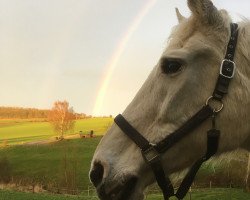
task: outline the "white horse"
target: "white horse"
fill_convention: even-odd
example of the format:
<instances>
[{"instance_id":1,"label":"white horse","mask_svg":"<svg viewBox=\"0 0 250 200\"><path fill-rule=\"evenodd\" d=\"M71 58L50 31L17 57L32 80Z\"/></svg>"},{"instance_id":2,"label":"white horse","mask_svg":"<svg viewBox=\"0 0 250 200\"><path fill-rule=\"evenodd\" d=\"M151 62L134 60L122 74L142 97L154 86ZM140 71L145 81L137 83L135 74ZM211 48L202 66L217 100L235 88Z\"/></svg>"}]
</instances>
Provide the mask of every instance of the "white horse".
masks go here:
<instances>
[{"instance_id":1,"label":"white horse","mask_svg":"<svg viewBox=\"0 0 250 200\"><path fill-rule=\"evenodd\" d=\"M193 14L189 18L185 18L176 10L179 23L172 32L168 45L157 64L133 100L122 114L145 138L156 144L179 127L184 123L203 106L206 100L212 93L216 83L221 62L224 58L226 49L230 36L230 28L231 18L225 10L217 10L210 0L188 0L188 5ZM146 187L155 182L155 178L151 170L142 157L140 149L123 133L115 123L103 138L97 148L93 159L90 173L91 180L97 188L100 199L109 199L120 200L121 193L127 193L127 200L142 200L144 197L143 193ZM239 35L235 58L236 68L235 75L230 84L228 93L223 100L224 108L217 118L217 125L220 129L221 133L217 155L240 148L250 151L250 101L250 22L246 20L239 24ZM162 156L164 171L169 175L189 167L206 152L207 132L211 125L211 121L207 120L190 134L181 140Z\"/></svg>"}]
</instances>

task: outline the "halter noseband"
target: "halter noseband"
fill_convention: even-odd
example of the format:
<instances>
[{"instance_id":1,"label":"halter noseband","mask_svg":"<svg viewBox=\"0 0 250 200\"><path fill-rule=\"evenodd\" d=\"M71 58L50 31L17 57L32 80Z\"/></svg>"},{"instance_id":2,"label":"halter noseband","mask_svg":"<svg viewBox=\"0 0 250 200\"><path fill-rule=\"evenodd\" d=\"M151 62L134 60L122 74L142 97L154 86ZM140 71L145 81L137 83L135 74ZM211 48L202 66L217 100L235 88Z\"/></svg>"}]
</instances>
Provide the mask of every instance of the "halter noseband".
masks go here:
<instances>
[{"instance_id":1,"label":"halter noseband","mask_svg":"<svg viewBox=\"0 0 250 200\"><path fill-rule=\"evenodd\" d=\"M157 182L163 193L165 200L168 200L172 196L176 196L180 200L185 197L201 165L216 153L218 148L220 133L221 132L215 128L215 119L218 113L222 110L223 106L222 100L224 95L228 93L228 89L230 81L234 76L236 67L233 61L237 44L238 34L238 25L232 22L231 27L231 36L228 44L225 58L222 62L216 86L212 96L208 98L206 104L194 115L178 129L157 144L152 144L144 137L120 114L114 120L115 122L126 135L140 148L144 159L151 167L154 173ZM185 177L176 193L170 180L165 174L161 161L161 155L190 133L210 117L212 118L212 129L207 132L207 150L206 154L195 162ZM214 108L210 105L211 101L217 101L221 104L219 108Z\"/></svg>"}]
</instances>

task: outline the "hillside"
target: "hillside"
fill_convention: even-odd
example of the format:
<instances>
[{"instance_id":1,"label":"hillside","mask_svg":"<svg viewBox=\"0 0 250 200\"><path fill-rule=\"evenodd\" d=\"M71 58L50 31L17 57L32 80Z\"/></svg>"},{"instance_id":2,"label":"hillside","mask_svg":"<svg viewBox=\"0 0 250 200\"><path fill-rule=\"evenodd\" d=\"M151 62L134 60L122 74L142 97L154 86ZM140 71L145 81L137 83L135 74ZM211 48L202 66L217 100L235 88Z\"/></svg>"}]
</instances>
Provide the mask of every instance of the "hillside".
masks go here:
<instances>
[{"instance_id":1,"label":"hillside","mask_svg":"<svg viewBox=\"0 0 250 200\"><path fill-rule=\"evenodd\" d=\"M19 145L6 148L0 149L0 160L6 158L4 163L8 163L9 169L8 173L5 171L2 177L7 174L16 182L22 183L22 185L36 183L38 183L50 190L54 190L55 187L59 186L65 188L65 178L64 176L65 170L73 171L77 174L75 184L78 188L85 189L90 185L88 177L88 173L90 166L90 161L93 155L95 149L101 138L100 136L96 138L88 138L82 139L66 140L58 142L45 145ZM0 183L1 181L1 170L0 172Z\"/></svg>"},{"instance_id":2,"label":"hillside","mask_svg":"<svg viewBox=\"0 0 250 200\"><path fill-rule=\"evenodd\" d=\"M187 197L186 197L182 200L191 200L189 199L196 200L231 200L229 199L238 200L247 200L250 198L250 194L244 193L242 190L238 189L223 189L218 188L214 189L206 189L194 191L190 192ZM72 195L40 194L26 193L22 192L10 191L1 191L0 189L0 199L3 200L26 200L30 199L35 200L90 200L90 199L94 200L98 200L98 198L94 196L95 197L82 194L78 196ZM158 194L150 194L152 195L147 195L147 196L146 200L161 200L163 199L162 195Z\"/></svg>"},{"instance_id":3,"label":"hillside","mask_svg":"<svg viewBox=\"0 0 250 200\"><path fill-rule=\"evenodd\" d=\"M22 185L40 184L47 190L54 192L62 189L66 190L70 193L71 189L80 191L88 188L89 184L88 173L90 167L90 163L96 147L102 137L98 137L96 138L90 138L66 140L54 143L43 145L18 145L0 149L0 165L5 167L5 171L0 172L0 182L4 180L11 180ZM244 163L232 161L233 162L219 163L213 166L208 164L203 165L202 169L200 170L196 180L195 185L199 187L210 187L212 183L212 187L232 187L243 188L243 184L245 165L242 164ZM67 185L66 180L71 180L70 185Z\"/></svg>"},{"instance_id":4,"label":"hillside","mask_svg":"<svg viewBox=\"0 0 250 200\"><path fill-rule=\"evenodd\" d=\"M53 131L52 126L47 122L28 120L16 120L0 120L0 145L22 144L28 142L43 140L48 140L53 139L56 135ZM73 131L66 134L68 135L73 134L77 134L81 131L86 134L91 130L93 130L95 135L103 135L113 122L113 118L88 118L84 119L76 120L75 127Z\"/></svg>"},{"instance_id":5,"label":"hillside","mask_svg":"<svg viewBox=\"0 0 250 200\"><path fill-rule=\"evenodd\" d=\"M86 134L92 129L95 135L101 137L74 139L66 140L39 145L34 143L33 145L25 143L29 141L46 140L51 142L51 137L55 137L52 128L48 122L40 122L29 120L0 120L0 147L7 143L4 148L0 148L0 182L12 182L17 183L21 186L29 186L38 184L45 190L54 193L68 193L73 194L78 193L89 188L90 184L88 176L88 172L90 167L90 163L96 147L100 140L102 135L104 134L113 122L113 118L90 118L76 121L75 130L67 135L77 134L81 131ZM228 158L214 164L205 164L200 171L195 182L195 187L229 187L244 188L244 177L246 166L246 159L245 154L237 155L238 160L230 160ZM193 194L194 199L201 197L210 200L216 197L227 200L228 191L224 190L212 190L205 193L212 198L207 198L198 192ZM243 193L239 190L232 190L238 199L244 199L248 194ZM151 195L149 199L161 199L160 195ZM10 193L0 191L0 195L8 196ZM5 200L11 200L7 196ZM22 145L11 145L13 144L24 144ZM40 195L36 197L40 200ZM55 197L51 196L52 200Z\"/></svg>"}]
</instances>

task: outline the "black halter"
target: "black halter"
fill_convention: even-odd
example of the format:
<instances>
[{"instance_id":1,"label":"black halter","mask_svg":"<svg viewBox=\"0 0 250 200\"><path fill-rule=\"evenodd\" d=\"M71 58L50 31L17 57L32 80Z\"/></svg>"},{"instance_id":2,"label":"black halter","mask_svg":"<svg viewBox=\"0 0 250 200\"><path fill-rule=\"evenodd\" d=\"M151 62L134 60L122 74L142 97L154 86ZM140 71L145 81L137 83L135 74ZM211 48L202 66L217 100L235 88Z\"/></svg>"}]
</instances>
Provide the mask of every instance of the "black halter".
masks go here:
<instances>
[{"instance_id":1,"label":"black halter","mask_svg":"<svg viewBox=\"0 0 250 200\"><path fill-rule=\"evenodd\" d=\"M151 167L154 173L157 182L163 193L165 200L168 200L172 196L176 196L180 200L184 198L188 191L201 165L217 152L219 142L220 132L215 126L215 119L217 114L222 110L223 106L222 100L224 95L227 94L230 81L234 76L236 67L233 61L237 43L238 35L238 25L232 22L231 27L231 36L228 44L225 58L222 62L219 75L213 95L209 97L205 105L200 110L178 129L157 144L152 144L145 138L132 126L129 123L121 114L115 118L115 122L126 135L141 149L143 158ZM176 193L174 191L173 185L168 177L166 177L161 162L161 155L190 133L210 117L212 118L212 129L207 132L207 150L206 154L195 162L185 177ZM219 102L220 106L214 109L210 102L215 101Z\"/></svg>"}]
</instances>

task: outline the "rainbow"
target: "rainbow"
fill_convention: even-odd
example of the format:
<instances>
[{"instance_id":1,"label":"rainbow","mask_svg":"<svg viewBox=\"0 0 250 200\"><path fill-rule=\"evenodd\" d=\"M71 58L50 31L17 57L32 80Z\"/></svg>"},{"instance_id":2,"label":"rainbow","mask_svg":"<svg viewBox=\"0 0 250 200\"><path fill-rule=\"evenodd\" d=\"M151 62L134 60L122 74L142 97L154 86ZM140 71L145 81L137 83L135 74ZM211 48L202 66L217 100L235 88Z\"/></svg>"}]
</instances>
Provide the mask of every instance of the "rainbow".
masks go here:
<instances>
[{"instance_id":1,"label":"rainbow","mask_svg":"<svg viewBox=\"0 0 250 200\"><path fill-rule=\"evenodd\" d=\"M154 5L156 4L157 0L148 0L137 15L136 16L128 28L118 44L109 61L105 67L105 72L101 82L99 90L98 90L96 99L94 107L92 114L95 116L99 116L101 114L101 110L103 106L103 103L106 93L108 87L114 71L121 56L126 47L126 45L130 39L133 34L136 30L143 19Z\"/></svg>"}]
</instances>

